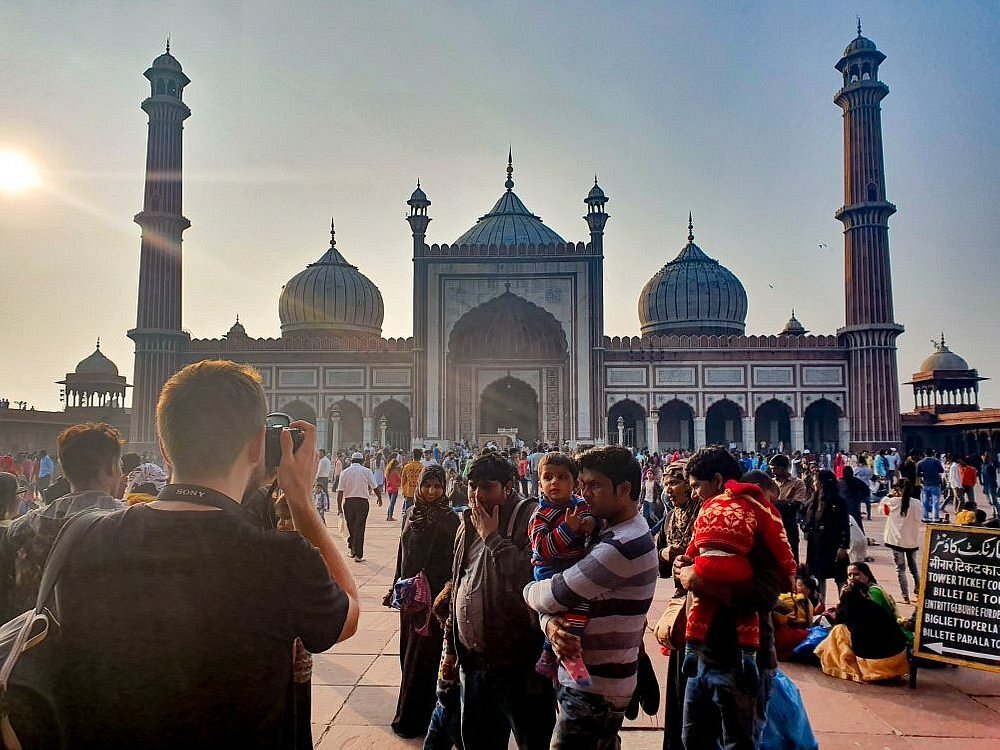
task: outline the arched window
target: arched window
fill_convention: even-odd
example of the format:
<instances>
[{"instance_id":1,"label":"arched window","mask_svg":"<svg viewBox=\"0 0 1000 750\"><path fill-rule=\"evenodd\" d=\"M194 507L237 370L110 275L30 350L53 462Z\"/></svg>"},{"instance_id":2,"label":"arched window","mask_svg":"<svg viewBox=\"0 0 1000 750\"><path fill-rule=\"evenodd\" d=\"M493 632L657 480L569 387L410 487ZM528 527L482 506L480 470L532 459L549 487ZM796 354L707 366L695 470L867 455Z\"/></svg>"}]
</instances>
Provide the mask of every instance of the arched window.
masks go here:
<instances>
[{"instance_id":1,"label":"arched window","mask_svg":"<svg viewBox=\"0 0 1000 750\"><path fill-rule=\"evenodd\" d=\"M872 77L872 73L870 65L867 63L865 63L862 68L862 74L861 76L862 80L870 80Z\"/></svg>"},{"instance_id":2,"label":"arched window","mask_svg":"<svg viewBox=\"0 0 1000 750\"><path fill-rule=\"evenodd\" d=\"M859 68L855 65L850 67L850 82L853 83L857 82L859 79Z\"/></svg>"},{"instance_id":3,"label":"arched window","mask_svg":"<svg viewBox=\"0 0 1000 750\"><path fill-rule=\"evenodd\" d=\"M868 202L876 202L878 199L878 190L876 182L869 182L866 189L866 197Z\"/></svg>"},{"instance_id":4,"label":"arched window","mask_svg":"<svg viewBox=\"0 0 1000 750\"><path fill-rule=\"evenodd\" d=\"M164 94L166 89L165 88L165 83L164 79L160 78L156 82L156 88L155 93L159 95Z\"/></svg>"},{"instance_id":5,"label":"arched window","mask_svg":"<svg viewBox=\"0 0 1000 750\"><path fill-rule=\"evenodd\" d=\"M170 80L168 83L168 94L175 96L177 95L177 90L176 81Z\"/></svg>"}]
</instances>

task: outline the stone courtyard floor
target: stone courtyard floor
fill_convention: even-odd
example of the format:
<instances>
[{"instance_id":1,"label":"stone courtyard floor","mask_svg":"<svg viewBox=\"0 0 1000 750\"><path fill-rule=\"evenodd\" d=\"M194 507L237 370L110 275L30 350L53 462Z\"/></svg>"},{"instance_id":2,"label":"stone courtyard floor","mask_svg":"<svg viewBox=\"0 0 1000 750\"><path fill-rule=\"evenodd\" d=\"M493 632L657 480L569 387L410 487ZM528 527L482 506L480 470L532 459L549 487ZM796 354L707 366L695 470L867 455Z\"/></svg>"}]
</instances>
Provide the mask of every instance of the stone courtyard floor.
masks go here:
<instances>
[{"instance_id":1,"label":"stone courtyard floor","mask_svg":"<svg viewBox=\"0 0 1000 750\"><path fill-rule=\"evenodd\" d=\"M910 690L904 685L861 685L825 676L817 667L783 664L782 669L798 686L822 750L900 750L912 748L1000 750L1000 674L961 668L920 670L917 690ZM399 740L388 727L395 710L400 674L398 654L399 614L380 605L392 581L400 524L384 521L384 513L373 504L367 528L365 563L352 563L360 592L362 616L357 635L314 659L313 690L313 734L316 747L322 750L388 750L421 748L421 740ZM627 723L621 734L624 750L649 750L661 748L663 712ZM885 546L870 547L873 571L887 590L901 600L891 555ZM666 660L649 632L646 644L661 682ZM656 622L669 592L669 581L660 581L649 622ZM332 535L346 553L335 512L326 516ZM870 537L881 540L883 522L877 516L865 527ZM914 608L900 604L904 615Z\"/></svg>"}]
</instances>

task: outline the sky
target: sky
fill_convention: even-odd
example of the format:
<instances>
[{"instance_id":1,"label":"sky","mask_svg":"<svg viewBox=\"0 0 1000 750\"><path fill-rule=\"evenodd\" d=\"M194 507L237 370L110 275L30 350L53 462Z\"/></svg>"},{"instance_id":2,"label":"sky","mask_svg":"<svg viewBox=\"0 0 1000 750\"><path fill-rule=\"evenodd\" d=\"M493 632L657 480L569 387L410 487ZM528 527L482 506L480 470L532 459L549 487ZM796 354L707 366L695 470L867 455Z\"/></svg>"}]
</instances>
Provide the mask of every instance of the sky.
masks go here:
<instances>
[{"instance_id":1,"label":"sky","mask_svg":"<svg viewBox=\"0 0 1000 750\"><path fill-rule=\"evenodd\" d=\"M488 211L503 191L508 146L513 149L515 190L530 209L567 240L587 241L583 201L596 173L610 198L605 243L605 333L638 335L637 298L645 282L685 244L688 210L694 214L696 243L741 278L749 297L747 333L776 333L794 312L813 333L834 333L844 320L842 225L833 216L843 201L842 118L832 98L842 79L833 66L856 33L856 12L862 12L863 31L888 56L879 73L892 92L883 102L887 196L899 209L889 222L896 318L907 330L898 342L900 381L907 381L940 335L985 376L1000 378L1000 346L996 346L1000 184L1000 44L1000 7L994 2L865 2L854 6L808 2L307 2L61 2L6 0L0 8L0 149L24 154L39 167L40 188L0 195L0 330L7 345L0 359L0 395L44 409L60 408L57 381L93 350L96 339L131 382L133 345L124 333L135 324L140 232L131 217L141 209L147 117L138 107L149 91L142 74L171 34L173 52L192 81L184 95L193 115L185 122L184 213L192 222L183 243L184 325L196 337L221 337L238 316L251 336L278 336L277 301L282 285L325 251L334 216L339 250L380 288L385 304L384 336L412 335L412 247L404 205L418 178L431 201L428 243L450 243ZM991 379L982 385L982 403L1000 407L1000 385ZM902 385L901 406L912 409L912 392Z\"/></svg>"}]
</instances>

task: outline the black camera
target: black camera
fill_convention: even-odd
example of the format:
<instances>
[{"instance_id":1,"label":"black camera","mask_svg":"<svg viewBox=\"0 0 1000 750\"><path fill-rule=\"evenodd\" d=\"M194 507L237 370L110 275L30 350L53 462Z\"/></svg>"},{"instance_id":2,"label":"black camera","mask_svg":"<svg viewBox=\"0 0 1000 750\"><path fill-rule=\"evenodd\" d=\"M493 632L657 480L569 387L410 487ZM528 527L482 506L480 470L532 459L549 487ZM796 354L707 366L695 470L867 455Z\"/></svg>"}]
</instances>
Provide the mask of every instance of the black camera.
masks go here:
<instances>
[{"instance_id":1,"label":"black camera","mask_svg":"<svg viewBox=\"0 0 1000 750\"><path fill-rule=\"evenodd\" d=\"M293 452L299 448L304 439L304 432L299 429L290 427L292 420L290 416L284 413L276 412L267 415L266 420L265 445L265 465L269 468L274 468L279 466L282 454L280 440L282 431L288 430L291 434L293 442Z\"/></svg>"}]
</instances>

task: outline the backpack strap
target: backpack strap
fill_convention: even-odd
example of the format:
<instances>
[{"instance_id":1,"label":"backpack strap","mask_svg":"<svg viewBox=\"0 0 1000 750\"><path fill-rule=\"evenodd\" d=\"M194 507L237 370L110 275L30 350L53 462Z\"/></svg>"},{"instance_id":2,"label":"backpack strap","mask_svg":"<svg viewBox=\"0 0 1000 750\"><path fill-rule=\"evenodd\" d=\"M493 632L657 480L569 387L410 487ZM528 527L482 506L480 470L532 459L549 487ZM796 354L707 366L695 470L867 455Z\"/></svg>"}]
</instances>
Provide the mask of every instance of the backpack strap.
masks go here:
<instances>
[{"instance_id":1,"label":"backpack strap","mask_svg":"<svg viewBox=\"0 0 1000 750\"><path fill-rule=\"evenodd\" d=\"M507 534L506 535L508 539L512 539L514 529L522 508L532 500L529 498L521 498L512 512L508 522Z\"/></svg>"},{"instance_id":2,"label":"backpack strap","mask_svg":"<svg viewBox=\"0 0 1000 750\"><path fill-rule=\"evenodd\" d=\"M58 578L73 547L85 532L108 511L100 509L88 509L67 519L57 536L46 562L34 611L27 611L9 625L23 618L23 622L0 667L0 696L4 696L10 676L21 654L44 640L49 631L50 617L46 611L46 604L52 596ZM16 748L20 747L8 721L4 701L0 701L0 738L5 743L3 747Z\"/></svg>"},{"instance_id":3,"label":"backpack strap","mask_svg":"<svg viewBox=\"0 0 1000 750\"><path fill-rule=\"evenodd\" d=\"M44 567L35 608L35 613L41 613L51 598L57 581L74 546L85 533L101 518L111 512L105 509L91 508L69 517L61 528L49 553Z\"/></svg>"}]
</instances>

